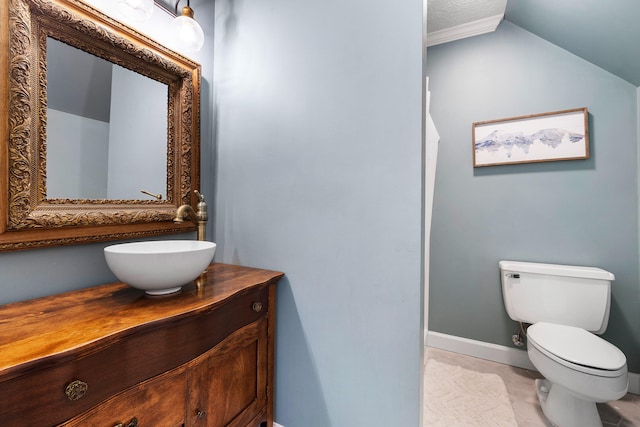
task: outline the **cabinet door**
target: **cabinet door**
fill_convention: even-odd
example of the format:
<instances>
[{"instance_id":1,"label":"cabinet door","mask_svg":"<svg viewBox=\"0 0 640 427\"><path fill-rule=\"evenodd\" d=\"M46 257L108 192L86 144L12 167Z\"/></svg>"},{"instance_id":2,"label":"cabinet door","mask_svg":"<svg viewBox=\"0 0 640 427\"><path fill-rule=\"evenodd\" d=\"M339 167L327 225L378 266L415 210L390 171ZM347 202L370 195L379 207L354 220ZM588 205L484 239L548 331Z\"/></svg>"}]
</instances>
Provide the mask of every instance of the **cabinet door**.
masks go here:
<instances>
[{"instance_id":1,"label":"cabinet door","mask_svg":"<svg viewBox=\"0 0 640 427\"><path fill-rule=\"evenodd\" d=\"M187 426L202 427L247 427L255 423L256 426L266 419L267 385L267 320L263 318L236 331L211 350L196 360L188 372L188 395Z\"/></svg>"},{"instance_id":2,"label":"cabinet door","mask_svg":"<svg viewBox=\"0 0 640 427\"><path fill-rule=\"evenodd\" d=\"M66 427L112 427L116 426L129 427L179 427L184 425L186 388L186 377L185 368L178 368L139 384L107 400L84 414L80 415L60 425Z\"/></svg>"}]
</instances>

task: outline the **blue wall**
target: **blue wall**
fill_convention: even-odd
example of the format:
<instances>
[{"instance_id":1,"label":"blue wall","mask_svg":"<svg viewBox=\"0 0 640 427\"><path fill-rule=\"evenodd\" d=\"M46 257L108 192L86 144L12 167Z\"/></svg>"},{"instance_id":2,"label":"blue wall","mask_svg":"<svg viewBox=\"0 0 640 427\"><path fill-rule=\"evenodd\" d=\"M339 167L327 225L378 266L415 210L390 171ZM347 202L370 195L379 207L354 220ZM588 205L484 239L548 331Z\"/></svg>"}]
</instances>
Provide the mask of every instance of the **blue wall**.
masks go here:
<instances>
[{"instance_id":1,"label":"blue wall","mask_svg":"<svg viewBox=\"0 0 640 427\"><path fill-rule=\"evenodd\" d=\"M217 159L215 239L219 245L217 260L285 271L286 275L278 290L275 421L287 427L417 426L419 418L419 395L421 356L421 184L422 0L393 3L377 0L306 2L278 0L259 2L221 0L216 3L216 87Z\"/></svg>"},{"instance_id":2,"label":"blue wall","mask_svg":"<svg viewBox=\"0 0 640 427\"><path fill-rule=\"evenodd\" d=\"M429 48L427 70L430 77L431 112L441 137L435 188L432 230L429 323L429 330L509 346L517 324L509 319L503 306L497 262L502 259L597 266L615 273L609 329L604 336L624 351L631 371L640 372L640 290L638 272L637 93L634 86L506 21L493 33ZM574 108L589 108L591 155L589 160L502 166L473 169L472 162L471 123L480 121Z\"/></svg>"}]
</instances>

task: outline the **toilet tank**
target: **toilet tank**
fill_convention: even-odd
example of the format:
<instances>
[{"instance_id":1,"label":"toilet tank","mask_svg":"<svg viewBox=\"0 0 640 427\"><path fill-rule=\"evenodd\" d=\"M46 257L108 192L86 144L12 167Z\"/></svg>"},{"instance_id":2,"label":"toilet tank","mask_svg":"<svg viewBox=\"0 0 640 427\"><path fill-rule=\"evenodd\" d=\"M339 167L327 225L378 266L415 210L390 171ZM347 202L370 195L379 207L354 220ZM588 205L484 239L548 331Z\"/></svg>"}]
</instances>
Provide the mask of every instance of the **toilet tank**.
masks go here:
<instances>
[{"instance_id":1,"label":"toilet tank","mask_svg":"<svg viewBox=\"0 0 640 427\"><path fill-rule=\"evenodd\" d=\"M549 322L579 327L598 334L602 333L606 330L609 318L611 281L615 279L613 274L600 268L511 261L502 260L499 264L505 308L509 316L514 320L526 323Z\"/></svg>"}]
</instances>

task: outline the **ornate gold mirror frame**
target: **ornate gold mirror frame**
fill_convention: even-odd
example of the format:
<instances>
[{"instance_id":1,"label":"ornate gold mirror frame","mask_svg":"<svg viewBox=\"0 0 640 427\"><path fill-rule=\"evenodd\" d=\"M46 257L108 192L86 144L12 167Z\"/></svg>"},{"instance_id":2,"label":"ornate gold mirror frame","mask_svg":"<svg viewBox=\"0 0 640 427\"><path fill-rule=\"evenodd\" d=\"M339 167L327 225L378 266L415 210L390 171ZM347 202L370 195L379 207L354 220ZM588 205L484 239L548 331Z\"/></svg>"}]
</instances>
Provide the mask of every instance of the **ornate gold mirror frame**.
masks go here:
<instances>
[{"instance_id":1,"label":"ornate gold mirror frame","mask_svg":"<svg viewBox=\"0 0 640 427\"><path fill-rule=\"evenodd\" d=\"M0 251L18 250L47 246L75 244L192 231L196 228L194 223L175 224L172 220L179 205L197 203L193 190L199 189L199 110L200 66L79 0L7 0L0 8L0 114ZM47 60L47 37L51 37L155 80L168 85L167 130L167 167L166 200L120 200L48 199L46 190Z\"/></svg>"}]
</instances>

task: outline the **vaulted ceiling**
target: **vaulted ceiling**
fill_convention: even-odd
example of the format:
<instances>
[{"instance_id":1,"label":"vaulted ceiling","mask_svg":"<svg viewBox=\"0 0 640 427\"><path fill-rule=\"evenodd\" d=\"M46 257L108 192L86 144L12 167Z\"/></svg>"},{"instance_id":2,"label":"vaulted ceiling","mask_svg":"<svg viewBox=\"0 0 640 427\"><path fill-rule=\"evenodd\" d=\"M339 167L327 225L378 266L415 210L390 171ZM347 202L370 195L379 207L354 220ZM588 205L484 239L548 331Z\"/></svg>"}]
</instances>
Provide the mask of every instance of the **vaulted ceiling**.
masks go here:
<instances>
[{"instance_id":1,"label":"vaulted ceiling","mask_svg":"<svg viewBox=\"0 0 640 427\"><path fill-rule=\"evenodd\" d=\"M438 35L450 28L467 26L504 12L505 19L538 36L598 66L636 86L640 86L640 0L507 0L447 0L428 0L428 35Z\"/></svg>"}]
</instances>

